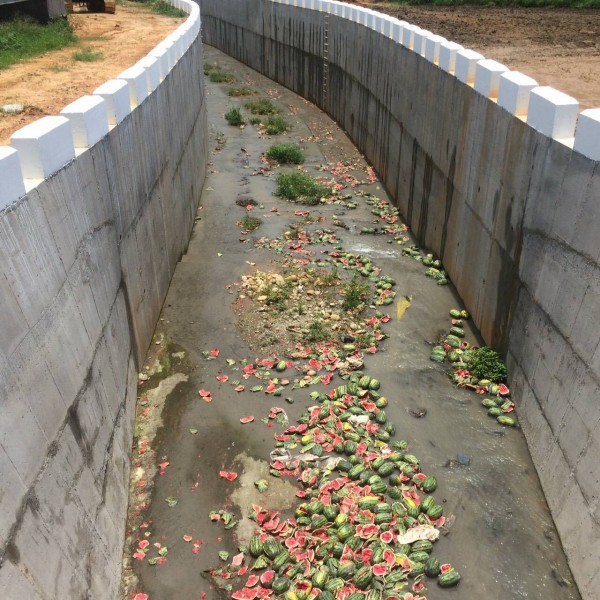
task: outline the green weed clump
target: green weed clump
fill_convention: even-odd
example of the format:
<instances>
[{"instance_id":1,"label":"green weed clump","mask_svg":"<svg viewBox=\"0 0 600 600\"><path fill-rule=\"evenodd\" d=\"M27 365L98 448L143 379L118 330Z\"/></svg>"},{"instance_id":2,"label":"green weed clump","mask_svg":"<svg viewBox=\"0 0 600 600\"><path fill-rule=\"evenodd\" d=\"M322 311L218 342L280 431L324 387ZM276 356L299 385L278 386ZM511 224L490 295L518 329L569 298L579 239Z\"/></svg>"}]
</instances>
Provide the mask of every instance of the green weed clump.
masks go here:
<instances>
[{"instance_id":1,"label":"green weed clump","mask_svg":"<svg viewBox=\"0 0 600 600\"><path fill-rule=\"evenodd\" d=\"M102 59L104 54L100 51L96 51L89 47L77 51L72 54L73 60L83 62L94 62Z\"/></svg>"},{"instance_id":2,"label":"green weed clump","mask_svg":"<svg viewBox=\"0 0 600 600\"><path fill-rule=\"evenodd\" d=\"M228 90L228 95L231 97L249 96L256 95L257 91L251 88L243 86L238 87L233 87Z\"/></svg>"},{"instance_id":3,"label":"green weed clump","mask_svg":"<svg viewBox=\"0 0 600 600\"><path fill-rule=\"evenodd\" d=\"M217 70L211 70L208 75L211 82L216 83L231 83L235 81L235 78L233 74L225 71Z\"/></svg>"},{"instance_id":4,"label":"green weed clump","mask_svg":"<svg viewBox=\"0 0 600 600\"><path fill-rule=\"evenodd\" d=\"M324 341L330 338L330 334L325 326L324 322L320 319L316 319L310 323L306 336L306 340L310 342L317 342Z\"/></svg>"},{"instance_id":5,"label":"green weed clump","mask_svg":"<svg viewBox=\"0 0 600 600\"><path fill-rule=\"evenodd\" d=\"M271 100L265 98L261 98L254 101L247 102L244 107L249 110L252 114L267 115L275 115L278 111L275 105Z\"/></svg>"},{"instance_id":6,"label":"green weed clump","mask_svg":"<svg viewBox=\"0 0 600 600\"><path fill-rule=\"evenodd\" d=\"M258 228L262 224L262 220L258 218L249 215L245 215L243 219L239 222L242 229L248 231L252 231Z\"/></svg>"},{"instance_id":7,"label":"green weed clump","mask_svg":"<svg viewBox=\"0 0 600 600\"><path fill-rule=\"evenodd\" d=\"M478 379L486 379L497 383L505 381L507 376L507 369L505 363L497 352L488 347L481 347L483 348L474 349L468 352L465 358L467 362L469 371Z\"/></svg>"},{"instance_id":8,"label":"green weed clump","mask_svg":"<svg viewBox=\"0 0 600 600\"><path fill-rule=\"evenodd\" d=\"M265 131L269 135L276 135L288 131L288 125L286 121L280 115L271 117L267 120Z\"/></svg>"},{"instance_id":9,"label":"green weed clump","mask_svg":"<svg viewBox=\"0 0 600 600\"><path fill-rule=\"evenodd\" d=\"M175 7L168 2L164 0L154 0L152 7L152 12L159 14L164 16L177 18L186 17L187 13L184 11Z\"/></svg>"},{"instance_id":10,"label":"green weed clump","mask_svg":"<svg viewBox=\"0 0 600 600\"><path fill-rule=\"evenodd\" d=\"M354 310L363 306L370 296L370 290L369 285L363 282L360 282L356 276L354 276L350 283L345 286L343 290L343 302L342 306L344 310Z\"/></svg>"},{"instance_id":11,"label":"green weed clump","mask_svg":"<svg viewBox=\"0 0 600 600\"><path fill-rule=\"evenodd\" d=\"M304 155L302 149L297 144L277 144L270 147L267 152L266 155L269 160L275 161L281 164L300 164L304 162Z\"/></svg>"},{"instance_id":12,"label":"green weed clump","mask_svg":"<svg viewBox=\"0 0 600 600\"><path fill-rule=\"evenodd\" d=\"M17 18L0 24L0 69L6 68L12 64L41 55L46 52L77 44L77 37L66 19L58 19L45 24L41 24L29 18Z\"/></svg>"},{"instance_id":13,"label":"green weed clump","mask_svg":"<svg viewBox=\"0 0 600 600\"><path fill-rule=\"evenodd\" d=\"M318 183L315 179L301 172L293 172L291 173L282 173L278 176L277 181L276 195L287 199L301 202L310 205L315 205L319 203L322 198L330 195L330 189L327 187Z\"/></svg>"},{"instance_id":14,"label":"green weed clump","mask_svg":"<svg viewBox=\"0 0 600 600\"><path fill-rule=\"evenodd\" d=\"M234 108L232 107L224 116L228 123L232 126L239 126L244 124L244 121L241 112L239 108Z\"/></svg>"}]
</instances>

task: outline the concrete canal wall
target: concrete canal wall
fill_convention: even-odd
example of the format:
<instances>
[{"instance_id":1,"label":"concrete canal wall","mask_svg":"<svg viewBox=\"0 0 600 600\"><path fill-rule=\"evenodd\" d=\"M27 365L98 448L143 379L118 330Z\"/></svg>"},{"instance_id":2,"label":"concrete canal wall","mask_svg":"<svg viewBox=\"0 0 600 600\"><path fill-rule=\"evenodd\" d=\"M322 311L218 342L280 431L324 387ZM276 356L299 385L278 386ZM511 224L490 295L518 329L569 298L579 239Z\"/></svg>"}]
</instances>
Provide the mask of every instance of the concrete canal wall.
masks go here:
<instances>
[{"instance_id":1,"label":"concrete canal wall","mask_svg":"<svg viewBox=\"0 0 600 600\"><path fill-rule=\"evenodd\" d=\"M585 599L600 598L600 572L597 567L600 550L600 388L600 166L600 110L579 111L577 101L467 49L407 23L358 7L325 0L201 0L204 40L314 102L337 121L376 168L420 242L439 255L486 342L506 353L512 390L519 407L518 414L574 574Z\"/></svg>"},{"instance_id":2,"label":"concrete canal wall","mask_svg":"<svg viewBox=\"0 0 600 600\"><path fill-rule=\"evenodd\" d=\"M207 154L207 133L198 6L187 0L174 1L190 16L176 31L134 67L64 109L60 116L46 117L13 134L10 147L0 147L0 299L2 307L0 334L0 596L5 600L114 600L118 595L122 557L138 369L148 347L176 263L187 246L204 177Z\"/></svg>"}]
</instances>

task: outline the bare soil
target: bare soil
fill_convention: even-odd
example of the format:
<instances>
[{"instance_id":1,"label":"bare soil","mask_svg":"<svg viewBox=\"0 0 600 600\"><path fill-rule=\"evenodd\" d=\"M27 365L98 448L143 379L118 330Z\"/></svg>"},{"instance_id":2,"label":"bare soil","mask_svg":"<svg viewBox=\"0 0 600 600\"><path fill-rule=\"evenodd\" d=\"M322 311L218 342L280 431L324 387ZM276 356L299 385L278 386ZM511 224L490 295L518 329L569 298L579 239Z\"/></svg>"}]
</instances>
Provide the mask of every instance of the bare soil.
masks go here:
<instances>
[{"instance_id":1,"label":"bare soil","mask_svg":"<svg viewBox=\"0 0 600 600\"><path fill-rule=\"evenodd\" d=\"M45 115L56 115L67 105L81 96L90 93L104 82L114 77L143 57L177 27L184 19L154 14L144 5L126 1L118 6L115 14L104 14L81 12L73 14L68 17L80 41L79 45L51 52L0 71L0 105L16 103L25 105L24 111L18 114L0 114L0 145L9 144L12 132ZM102 52L102 59L91 62L74 61L73 52L89 47L94 51Z\"/></svg>"},{"instance_id":2,"label":"bare soil","mask_svg":"<svg viewBox=\"0 0 600 600\"><path fill-rule=\"evenodd\" d=\"M378 2L353 2L391 15L433 32L481 53L488 58L496 60L537 80L540 85L549 85L578 99L582 109L600 106L600 10L588 9L458 6L410 6Z\"/></svg>"}]
</instances>

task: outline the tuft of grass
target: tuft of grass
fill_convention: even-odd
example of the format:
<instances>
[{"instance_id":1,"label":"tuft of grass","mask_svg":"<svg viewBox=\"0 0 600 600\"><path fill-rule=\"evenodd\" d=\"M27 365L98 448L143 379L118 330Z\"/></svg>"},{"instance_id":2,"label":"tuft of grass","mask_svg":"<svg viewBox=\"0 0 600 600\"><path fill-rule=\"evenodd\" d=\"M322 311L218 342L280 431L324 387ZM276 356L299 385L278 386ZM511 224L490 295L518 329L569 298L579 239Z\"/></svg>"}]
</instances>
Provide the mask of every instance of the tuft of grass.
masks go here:
<instances>
[{"instance_id":1,"label":"tuft of grass","mask_svg":"<svg viewBox=\"0 0 600 600\"><path fill-rule=\"evenodd\" d=\"M152 5L152 11L153 13L169 17L179 18L188 16L186 15L188 14L184 11L175 7L168 2L164 0L155 0Z\"/></svg>"},{"instance_id":2,"label":"tuft of grass","mask_svg":"<svg viewBox=\"0 0 600 600\"><path fill-rule=\"evenodd\" d=\"M330 189L320 184L313 178L301 172L296 171L291 173L281 173L277 179L277 184L276 195L291 200L296 200L309 205L315 205L319 203L321 198L330 195Z\"/></svg>"},{"instance_id":3,"label":"tuft of grass","mask_svg":"<svg viewBox=\"0 0 600 600\"><path fill-rule=\"evenodd\" d=\"M91 47L87 47L73 53L72 57L74 61L87 62L94 62L102 59L104 54L100 51L94 51Z\"/></svg>"},{"instance_id":4,"label":"tuft of grass","mask_svg":"<svg viewBox=\"0 0 600 600\"><path fill-rule=\"evenodd\" d=\"M256 117L252 117L251 119L250 117L249 123L252 125L260 125L262 122L260 118Z\"/></svg>"},{"instance_id":5,"label":"tuft of grass","mask_svg":"<svg viewBox=\"0 0 600 600\"><path fill-rule=\"evenodd\" d=\"M266 304L275 308L280 311L285 310L287 300L288 300L291 294L291 287L289 282L279 286L271 283L266 288L262 290L262 294L266 296Z\"/></svg>"},{"instance_id":6,"label":"tuft of grass","mask_svg":"<svg viewBox=\"0 0 600 600\"><path fill-rule=\"evenodd\" d=\"M231 83L235 81L235 76L231 73L219 70L213 70L209 72L209 78L211 82L216 83Z\"/></svg>"},{"instance_id":7,"label":"tuft of grass","mask_svg":"<svg viewBox=\"0 0 600 600\"><path fill-rule=\"evenodd\" d=\"M48 67L49 70L55 73L66 72L70 70L70 67L66 64L58 63L54 63Z\"/></svg>"},{"instance_id":8,"label":"tuft of grass","mask_svg":"<svg viewBox=\"0 0 600 600\"><path fill-rule=\"evenodd\" d=\"M77 41L77 37L66 19L57 19L46 24L40 24L29 18L16 18L0 24L0 69L4 69L12 64L41 55L46 52L74 45Z\"/></svg>"},{"instance_id":9,"label":"tuft of grass","mask_svg":"<svg viewBox=\"0 0 600 600\"><path fill-rule=\"evenodd\" d=\"M245 124L240 110L241 109L232 107L224 116L228 123L232 126L239 126Z\"/></svg>"},{"instance_id":10,"label":"tuft of grass","mask_svg":"<svg viewBox=\"0 0 600 600\"><path fill-rule=\"evenodd\" d=\"M262 219L248 215L245 215L243 219L240 222L240 227L244 230L248 231L252 231L258 228L262 223Z\"/></svg>"},{"instance_id":11,"label":"tuft of grass","mask_svg":"<svg viewBox=\"0 0 600 600\"><path fill-rule=\"evenodd\" d=\"M267 120L265 132L269 135L276 135L284 132L288 130L288 125L286 121L280 116L271 117Z\"/></svg>"},{"instance_id":12,"label":"tuft of grass","mask_svg":"<svg viewBox=\"0 0 600 600\"><path fill-rule=\"evenodd\" d=\"M321 319L316 319L310 323L306 336L306 340L310 342L317 342L324 341L330 338L330 335L323 322Z\"/></svg>"},{"instance_id":13,"label":"tuft of grass","mask_svg":"<svg viewBox=\"0 0 600 600\"><path fill-rule=\"evenodd\" d=\"M267 115L275 115L278 111L274 103L270 100L266 98L261 98L254 101L247 102L244 107L249 110L252 114Z\"/></svg>"},{"instance_id":14,"label":"tuft of grass","mask_svg":"<svg viewBox=\"0 0 600 600\"><path fill-rule=\"evenodd\" d=\"M351 281L343 288L343 292L344 296L342 306L344 310L351 310L360 309L368 299L370 294L369 284L359 281L356 274Z\"/></svg>"},{"instance_id":15,"label":"tuft of grass","mask_svg":"<svg viewBox=\"0 0 600 600\"><path fill-rule=\"evenodd\" d=\"M228 90L228 95L231 97L249 96L256 95L257 91L251 88L243 86L238 87L233 87Z\"/></svg>"},{"instance_id":16,"label":"tuft of grass","mask_svg":"<svg viewBox=\"0 0 600 600\"><path fill-rule=\"evenodd\" d=\"M220 70L219 64L215 63L204 63L203 68L204 74L208 76L211 72Z\"/></svg>"},{"instance_id":17,"label":"tuft of grass","mask_svg":"<svg viewBox=\"0 0 600 600\"><path fill-rule=\"evenodd\" d=\"M304 155L302 149L297 144L277 144L270 147L267 152L266 155L269 160L275 161L281 164L300 164L304 162Z\"/></svg>"}]
</instances>

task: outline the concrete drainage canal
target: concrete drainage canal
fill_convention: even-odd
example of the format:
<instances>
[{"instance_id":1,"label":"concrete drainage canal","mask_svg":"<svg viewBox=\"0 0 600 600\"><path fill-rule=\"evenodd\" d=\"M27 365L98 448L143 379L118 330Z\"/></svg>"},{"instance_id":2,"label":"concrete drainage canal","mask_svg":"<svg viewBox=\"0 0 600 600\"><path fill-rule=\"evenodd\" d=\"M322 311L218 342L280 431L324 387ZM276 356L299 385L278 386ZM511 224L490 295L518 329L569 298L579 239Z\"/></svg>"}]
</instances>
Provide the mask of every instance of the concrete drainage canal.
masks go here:
<instances>
[{"instance_id":1,"label":"concrete drainage canal","mask_svg":"<svg viewBox=\"0 0 600 600\"><path fill-rule=\"evenodd\" d=\"M139 383L122 598L142 600L242 598L444 599L579 599L520 428L501 363L494 354L476 349L483 345L439 263L418 249L375 175L338 127L314 106L216 50L206 46L205 63L211 143L211 163L189 248L176 270Z\"/></svg>"}]
</instances>

